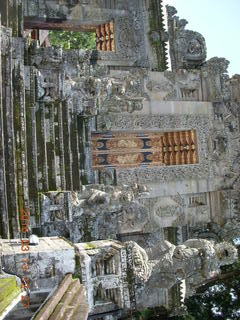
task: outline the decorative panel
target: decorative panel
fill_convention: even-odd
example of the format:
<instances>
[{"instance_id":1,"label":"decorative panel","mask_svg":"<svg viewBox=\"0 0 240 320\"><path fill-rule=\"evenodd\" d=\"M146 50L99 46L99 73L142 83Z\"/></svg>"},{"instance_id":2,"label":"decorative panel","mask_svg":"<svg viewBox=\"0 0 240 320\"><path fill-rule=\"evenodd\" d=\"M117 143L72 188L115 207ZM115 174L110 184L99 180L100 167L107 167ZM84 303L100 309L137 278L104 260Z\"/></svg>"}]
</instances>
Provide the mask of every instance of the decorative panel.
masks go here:
<instances>
[{"instance_id":1,"label":"decorative panel","mask_svg":"<svg viewBox=\"0 0 240 320\"><path fill-rule=\"evenodd\" d=\"M124 132L92 133L93 168L98 169L109 167L128 167L151 166L160 166L179 165L194 164L198 163L196 130L189 130L185 131L165 132L134 132L136 133Z\"/></svg>"},{"instance_id":2,"label":"decorative panel","mask_svg":"<svg viewBox=\"0 0 240 320\"><path fill-rule=\"evenodd\" d=\"M97 50L106 51L115 51L115 45L114 28L114 24L113 22L109 22L109 23L104 24L97 27L96 30L96 36L97 46Z\"/></svg>"},{"instance_id":3,"label":"decorative panel","mask_svg":"<svg viewBox=\"0 0 240 320\"><path fill-rule=\"evenodd\" d=\"M206 206L207 204L207 194L205 193L201 194L200 194L189 197L189 202L188 206L191 207Z\"/></svg>"}]
</instances>

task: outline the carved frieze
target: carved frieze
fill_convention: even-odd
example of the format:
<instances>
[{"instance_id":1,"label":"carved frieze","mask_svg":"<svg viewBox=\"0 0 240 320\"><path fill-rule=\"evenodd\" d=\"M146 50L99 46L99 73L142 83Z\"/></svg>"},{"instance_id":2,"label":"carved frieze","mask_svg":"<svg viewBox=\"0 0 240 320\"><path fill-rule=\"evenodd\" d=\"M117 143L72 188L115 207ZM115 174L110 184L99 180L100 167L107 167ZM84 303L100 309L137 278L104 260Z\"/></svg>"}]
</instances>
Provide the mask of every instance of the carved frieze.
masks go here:
<instances>
[{"instance_id":1,"label":"carved frieze","mask_svg":"<svg viewBox=\"0 0 240 320\"><path fill-rule=\"evenodd\" d=\"M207 177L215 174L212 170L210 163L211 156L208 149L208 140L211 121L208 116L198 115L185 115L177 116L168 114L170 115L137 115L133 116L131 115L127 116L122 115L114 116L110 115L106 116L99 116L98 121L98 127L106 128L107 123L108 129L115 130L150 130L170 130L168 131L193 128L196 130L198 141L198 146L199 164L187 166L179 166L153 167L149 168L123 169L117 169L117 176L118 182L135 181L139 180L142 183L156 181L162 181L179 180L180 177Z\"/></svg>"}]
</instances>

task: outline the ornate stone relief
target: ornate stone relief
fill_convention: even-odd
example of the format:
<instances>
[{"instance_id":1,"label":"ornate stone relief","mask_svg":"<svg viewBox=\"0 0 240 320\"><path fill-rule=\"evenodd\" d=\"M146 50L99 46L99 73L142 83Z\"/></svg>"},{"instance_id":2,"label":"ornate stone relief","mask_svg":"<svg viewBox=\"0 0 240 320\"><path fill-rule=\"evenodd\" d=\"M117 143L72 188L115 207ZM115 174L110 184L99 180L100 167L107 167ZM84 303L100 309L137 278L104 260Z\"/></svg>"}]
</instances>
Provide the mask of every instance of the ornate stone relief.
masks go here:
<instances>
[{"instance_id":1,"label":"ornate stone relief","mask_svg":"<svg viewBox=\"0 0 240 320\"><path fill-rule=\"evenodd\" d=\"M239 74L235 74L231 79L229 79L228 85L230 88L232 100L239 103L240 101L240 76Z\"/></svg>"},{"instance_id":2,"label":"ornate stone relief","mask_svg":"<svg viewBox=\"0 0 240 320\"><path fill-rule=\"evenodd\" d=\"M239 159L239 153L238 144L240 140L239 133L238 135L239 130L238 115L239 106L237 103L229 101L224 103L222 102L214 103L214 127L215 129L211 131L213 150L213 160L215 161L218 174L222 179L219 188L226 188L227 185L229 189L230 188L237 188L239 173L239 168L240 164Z\"/></svg>"},{"instance_id":3,"label":"ornate stone relief","mask_svg":"<svg viewBox=\"0 0 240 320\"><path fill-rule=\"evenodd\" d=\"M59 99L59 88L60 90L59 77L58 79L59 74L52 74L51 71L40 70L38 71L37 80L37 86L38 100L44 102L53 102Z\"/></svg>"},{"instance_id":4,"label":"ornate stone relief","mask_svg":"<svg viewBox=\"0 0 240 320\"><path fill-rule=\"evenodd\" d=\"M55 235L62 230L66 234L68 230L71 239L75 242L110 238L116 238L116 234L132 232L142 232L149 219L147 209L137 199L148 190L143 186L136 185L130 186L124 185L120 186L92 185L83 186L82 192L54 192L42 194L40 198L42 211L41 215L42 227L45 233ZM56 225L53 234L49 227Z\"/></svg>"},{"instance_id":5,"label":"ornate stone relief","mask_svg":"<svg viewBox=\"0 0 240 320\"><path fill-rule=\"evenodd\" d=\"M231 244L227 242L217 243L203 239L189 239L181 245L176 246L167 241L156 245L150 250L155 255L154 259L149 260L147 255L142 248L133 242L129 243L129 244L134 252L134 260L137 263L133 265L133 272L136 279L140 279L146 290L148 288L165 288L169 289L181 280L187 280L189 287L188 295L193 294L194 290L197 286L220 272L220 266L231 264L237 260L237 249Z\"/></svg>"},{"instance_id":6,"label":"ornate stone relief","mask_svg":"<svg viewBox=\"0 0 240 320\"><path fill-rule=\"evenodd\" d=\"M206 46L204 37L200 33L185 29L185 27L188 22L184 19L180 19L175 15L177 12L175 8L167 5L168 21L168 27L170 47L170 54L172 66L173 70L183 69L193 69L197 68L202 65L206 58Z\"/></svg>"},{"instance_id":7,"label":"ornate stone relief","mask_svg":"<svg viewBox=\"0 0 240 320\"><path fill-rule=\"evenodd\" d=\"M230 99L231 91L228 85L229 78L227 69L229 65L229 61L224 58L213 57L206 62L202 68L202 74L207 84L207 89L208 95L207 99L214 102L228 101Z\"/></svg>"},{"instance_id":8,"label":"ornate stone relief","mask_svg":"<svg viewBox=\"0 0 240 320\"><path fill-rule=\"evenodd\" d=\"M160 81L153 80L149 80L146 85L146 87L149 91L155 95L157 94L158 99L162 100L171 101L177 100L178 101L197 101L201 100L202 95L201 88L201 78L199 70L192 70L190 73L185 70L181 69L177 73L169 71L165 71L161 76Z\"/></svg>"},{"instance_id":9,"label":"ornate stone relief","mask_svg":"<svg viewBox=\"0 0 240 320\"><path fill-rule=\"evenodd\" d=\"M165 197L163 198L159 198L155 203L153 207L153 224L157 224L155 225L159 227L157 228L162 228L171 226L184 224L185 218L183 207L178 204L172 197Z\"/></svg>"},{"instance_id":10,"label":"ornate stone relief","mask_svg":"<svg viewBox=\"0 0 240 320\"><path fill-rule=\"evenodd\" d=\"M176 130L192 128L196 129L198 139L199 165L181 166L157 167L146 168L126 169L117 169L117 179L119 183L134 181L142 181L139 183L147 183L155 181L162 181L179 180L179 177L207 177L216 173L212 171L210 164L211 158L209 152L207 138L208 140L211 120L207 116L195 115L183 115L179 116L169 115L137 115L133 116L131 115L127 116L122 115L116 116L109 115L107 116L99 116L98 121L98 128L106 129L106 125L108 126L108 130L150 130L159 130L163 131L172 130Z\"/></svg>"},{"instance_id":11,"label":"ornate stone relief","mask_svg":"<svg viewBox=\"0 0 240 320\"><path fill-rule=\"evenodd\" d=\"M191 228L191 237L202 238L204 238L210 240L214 240L218 242L223 241L227 241L231 242L235 239L239 238L240 232L240 221L239 217L236 216L235 218L231 219L228 220L225 224L221 226L215 223L204 224Z\"/></svg>"},{"instance_id":12,"label":"ornate stone relief","mask_svg":"<svg viewBox=\"0 0 240 320\"><path fill-rule=\"evenodd\" d=\"M143 100L148 98L144 91L144 81L145 73L141 71L136 71L132 73L123 73L115 76L102 79L102 88L99 100L100 109L100 113L119 113L126 112L130 113L141 110L143 107Z\"/></svg>"},{"instance_id":13,"label":"ornate stone relief","mask_svg":"<svg viewBox=\"0 0 240 320\"><path fill-rule=\"evenodd\" d=\"M145 41L142 30L143 23L144 19L142 11L132 11L132 16L124 17L120 17L116 19L116 50L121 57L129 59L134 60L139 64L139 62L144 68L145 64L149 64L146 53L145 48ZM141 58L144 62L142 65Z\"/></svg>"}]
</instances>

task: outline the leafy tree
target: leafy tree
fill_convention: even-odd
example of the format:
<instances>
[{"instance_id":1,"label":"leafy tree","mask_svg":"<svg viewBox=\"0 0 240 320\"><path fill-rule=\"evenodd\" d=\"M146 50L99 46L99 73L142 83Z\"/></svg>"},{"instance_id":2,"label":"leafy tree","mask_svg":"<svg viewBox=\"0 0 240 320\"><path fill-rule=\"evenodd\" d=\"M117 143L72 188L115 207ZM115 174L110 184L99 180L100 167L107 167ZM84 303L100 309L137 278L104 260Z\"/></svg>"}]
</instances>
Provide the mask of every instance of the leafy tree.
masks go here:
<instances>
[{"instance_id":1,"label":"leafy tree","mask_svg":"<svg viewBox=\"0 0 240 320\"><path fill-rule=\"evenodd\" d=\"M62 49L90 49L88 50L96 49L96 36L94 32L86 32L64 31L55 31L55 30L49 32L49 39L52 46L60 46L64 48Z\"/></svg>"},{"instance_id":2,"label":"leafy tree","mask_svg":"<svg viewBox=\"0 0 240 320\"><path fill-rule=\"evenodd\" d=\"M186 300L186 305L188 309L188 316L177 317L178 320L239 320L240 318L240 260L234 264L230 266L226 266L222 268L222 274L212 279L206 284L197 290L197 294L190 298Z\"/></svg>"}]
</instances>

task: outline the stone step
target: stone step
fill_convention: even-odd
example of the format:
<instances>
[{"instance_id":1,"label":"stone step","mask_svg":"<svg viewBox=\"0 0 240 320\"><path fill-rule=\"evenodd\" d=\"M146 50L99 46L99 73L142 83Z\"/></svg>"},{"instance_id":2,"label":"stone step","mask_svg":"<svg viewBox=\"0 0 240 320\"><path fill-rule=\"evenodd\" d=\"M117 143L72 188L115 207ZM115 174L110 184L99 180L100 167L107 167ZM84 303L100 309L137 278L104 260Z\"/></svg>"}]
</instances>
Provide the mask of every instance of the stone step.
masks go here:
<instances>
[{"instance_id":1,"label":"stone step","mask_svg":"<svg viewBox=\"0 0 240 320\"><path fill-rule=\"evenodd\" d=\"M89 310L89 308L86 302L87 301L86 296L86 291L84 286L82 284L77 293L76 293L71 302L71 305L75 306L74 311L74 312L71 319L82 320L83 320L87 319Z\"/></svg>"},{"instance_id":2,"label":"stone step","mask_svg":"<svg viewBox=\"0 0 240 320\"><path fill-rule=\"evenodd\" d=\"M72 316L71 320L87 320L88 316L89 309L88 305L84 304L79 304L76 308Z\"/></svg>"},{"instance_id":3,"label":"stone step","mask_svg":"<svg viewBox=\"0 0 240 320\"><path fill-rule=\"evenodd\" d=\"M80 286L78 290L73 297L70 303L72 305L70 306L75 306L79 304L79 302L87 300L86 299L86 292L85 288L81 283Z\"/></svg>"},{"instance_id":4,"label":"stone step","mask_svg":"<svg viewBox=\"0 0 240 320\"><path fill-rule=\"evenodd\" d=\"M64 314L61 318L57 318L57 319L62 320L71 320L75 310L75 307L71 306L69 306L64 310Z\"/></svg>"},{"instance_id":5,"label":"stone step","mask_svg":"<svg viewBox=\"0 0 240 320\"><path fill-rule=\"evenodd\" d=\"M55 309L52 315L50 316L49 320L60 319L64 314L67 307L71 302L73 296L74 296L78 291L79 293L80 283L78 279L74 279L67 289L63 297L58 304Z\"/></svg>"},{"instance_id":6,"label":"stone step","mask_svg":"<svg viewBox=\"0 0 240 320\"><path fill-rule=\"evenodd\" d=\"M34 320L47 320L52 314L54 310L62 298L69 286L72 282L72 274L67 274L63 280L62 281L60 285L53 295L46 303L41 309L38 313L34 318Z\"/></svg>"}]
</instances>

